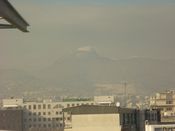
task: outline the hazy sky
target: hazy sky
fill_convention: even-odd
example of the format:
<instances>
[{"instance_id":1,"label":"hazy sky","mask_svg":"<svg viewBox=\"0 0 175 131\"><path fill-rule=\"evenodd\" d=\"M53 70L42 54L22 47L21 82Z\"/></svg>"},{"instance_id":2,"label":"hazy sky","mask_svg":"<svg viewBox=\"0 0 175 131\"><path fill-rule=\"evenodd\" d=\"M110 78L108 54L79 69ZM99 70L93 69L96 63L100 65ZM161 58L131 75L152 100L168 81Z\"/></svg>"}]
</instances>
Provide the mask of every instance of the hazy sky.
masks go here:
<instances>
[{"instance_id":1,"label":"hazy sky","mask_svg":"<svg viewBox=\"0 0 175 131\"><path fill-rule=\"evenodd\" d=\"M17 30L0 30L0 68L8 67L11 68L21 67L28 68L41 66L41 67L49 65L59 58L74 52L79 48L87 46L90 47L95 48L100 55L117 59L126 58L134 56L143 57L166 58L171 58L175 59L175 0L14 0L10 0L15 7L28 22L31 26L30 29L30 33L23 33Z\"/></svg>"}]
</instances>

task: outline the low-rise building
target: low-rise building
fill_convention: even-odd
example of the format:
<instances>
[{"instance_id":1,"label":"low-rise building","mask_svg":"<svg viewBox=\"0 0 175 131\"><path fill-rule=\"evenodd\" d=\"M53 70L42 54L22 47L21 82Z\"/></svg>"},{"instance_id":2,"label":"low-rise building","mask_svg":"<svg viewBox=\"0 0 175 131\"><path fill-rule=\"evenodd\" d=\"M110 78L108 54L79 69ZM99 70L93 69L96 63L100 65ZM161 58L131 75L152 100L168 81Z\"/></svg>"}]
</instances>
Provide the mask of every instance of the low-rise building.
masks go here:
<instances>
[{"instance_id":1,"label":"low-rise building","mask_svg":"<svg viewBox=\"0 0 175 131\"><path fill-rule=\"evenodd\" d=\"M161 121L164 122L175 122L175 91L167 91L160 93L156 93L156 95L151 97L150 98L150 107L154 109L158 109L161 110Z\"/></svg>"},{"instance_id":2,"label":"low-rise building","mask_svg":"<svg viewBox=\"0 0 175 131\"><path fill-rule=\"evenodd\" d=\"M108 106L90 105L86 105L82 106L74 107L63 109L64 114L69 114L70 116L69 120L64 120L65 126L65 131L107 131L105 130L112 131L144 131L145 129L145 121L147 120L155 123L159 122L159 119L157 110L142 110L142 111L135 109L124 108L113 106Z\"/></svg>"},{"instance_id":3,"label":"low-rise building","mask_svg":"<svg viewBox=\"0 0 175 131\"><path fill-rule=\"evenodd\" d=\"M7 108L18 107L22 107L24 111L23 114L23 121L24 131L62 131L64 126L63 121L63 111L61 111L65 108L83 105L93 105L95 104L94 101L71 101L61 102L57 102L50 100L44 100L39 102L35 101L23 101L23 99L18 99L12 98L14 99L4 99L3 102L3 107L9 107ZM69 117L65 115L64 118L65 119L69 119Z\"/></svg>"}]
</instances>

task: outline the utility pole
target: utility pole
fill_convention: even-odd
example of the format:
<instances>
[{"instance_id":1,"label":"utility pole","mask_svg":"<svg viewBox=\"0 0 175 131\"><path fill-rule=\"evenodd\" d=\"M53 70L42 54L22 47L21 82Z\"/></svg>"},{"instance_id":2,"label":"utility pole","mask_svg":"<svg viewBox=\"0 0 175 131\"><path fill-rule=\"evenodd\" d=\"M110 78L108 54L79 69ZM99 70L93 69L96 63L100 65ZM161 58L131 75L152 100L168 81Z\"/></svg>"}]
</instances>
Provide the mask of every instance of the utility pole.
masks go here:
<instances>
[{"instance_id":1,"label":"utility pole","mask_svg":"<svg viewBox=\"0 0 175 131\"><path fill-rule=\"evenodd\" d=\"M127 104L127 81L123 81L122 84L123 82L124 94L123 92L124 96L124 105L126 108Z\"/></svg>"}]
</instances>

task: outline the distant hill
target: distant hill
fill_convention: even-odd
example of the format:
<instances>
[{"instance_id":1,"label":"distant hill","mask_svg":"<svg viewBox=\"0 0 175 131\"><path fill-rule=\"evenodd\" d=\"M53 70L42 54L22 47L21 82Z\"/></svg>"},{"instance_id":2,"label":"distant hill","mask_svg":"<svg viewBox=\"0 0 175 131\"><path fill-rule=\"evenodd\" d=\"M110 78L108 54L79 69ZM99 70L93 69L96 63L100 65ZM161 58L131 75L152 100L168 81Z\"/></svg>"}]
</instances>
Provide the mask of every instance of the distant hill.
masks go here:
<instances>
[{"instance_id":1,"label":"distant hill","mask_svg":"<svg viewBox=\"0 0 175 131\"><path fill-rule=\"evenodd\" d=\"M39 92L41 88L44 88L44 83L40 82L42 81L24 71L19 70L15 69L1 69L0 72L0 97L2 97L17 96L21 97L26 95L28 96L32 95L34 96L38 95Z\"/></svg>"},{"instance_id":2,"label":"distant hill","mask_svg":"<svg viewBox=\"0 0 175 131\"><path fill-rule=\"evenodd\" d=\"M40 78L51 83L57 87L60 87L67 90L71 94L93 94L91 93L98 94L110 94L123 93L124 91L123 87L123 82L126 81L127 83L127 89L129 93L142 93L147 94L153 91L166 90L164 89L174 88L175 82L175 61L173 60L155 59L151 58L137 57L133 57L126 59L114 60L98 55L94 49L84 50L79 49L78 51L71 55L64 58L59 59L53 64L49 67L45 69L40 72Z\"/></svg>"},{"instance_id":3,"label":"distant hill","mask_svg":"<svg viewBox=\"0 0 175 131\"><path fill-rule=\"evenodd\" d=\"M80 48L74 53L68 56L59 59L48 67L37 72L30 72L30 73L16 69L12 69L0 70L0 90L1 94L0 97L12 95L17 96L54 96L71 95L76 96L99 95L103 95L120 94L124 93L124 83L127 82L127 93L134 94L148 94L167 89L173 89L175 85L175 60L165 59L158 59L139 57L133 57L126 59L115 60L98 55L94 49L86 47L88 48Z\"/></svg>"}]
</instances>

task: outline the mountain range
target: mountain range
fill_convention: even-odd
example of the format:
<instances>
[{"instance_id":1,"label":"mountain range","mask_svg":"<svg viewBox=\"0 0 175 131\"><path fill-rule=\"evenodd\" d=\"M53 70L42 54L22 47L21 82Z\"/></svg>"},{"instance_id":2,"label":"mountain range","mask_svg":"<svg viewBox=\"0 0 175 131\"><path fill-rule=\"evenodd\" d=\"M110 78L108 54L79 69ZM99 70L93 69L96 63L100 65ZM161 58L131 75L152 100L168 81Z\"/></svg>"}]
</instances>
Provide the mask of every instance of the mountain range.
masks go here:
<instances>
[{"instance_id":1,"label":"mountain range","mask_svg":"<svg viewBox=\"0 0 175 131\"><path fill-rule=\"evenodd\" d=\"M42 94L53 95L72 95L76 96L107 95L119 94L124 93L125 89L124 88L126 84L126 92L129 94L138 94L149 95L147 94L163 91L166 89L173 89L175 84L175 60L171 59L161 59L141 57L132 57L125 59L120 59L116 60L101 56L92 48L79 48L76 52L68 56L60 58L55 62L46 68L39 70L36 72L31 72L29 73L18 69L0 70L0 91L9 94L15 91L14 95L37 95Z\"/></svg>"}]
</instances>

